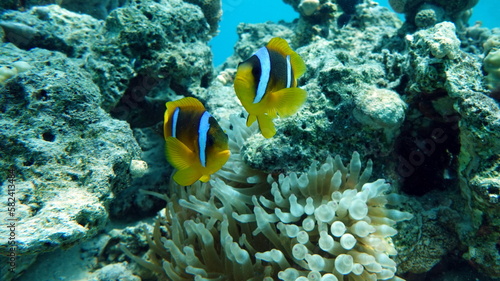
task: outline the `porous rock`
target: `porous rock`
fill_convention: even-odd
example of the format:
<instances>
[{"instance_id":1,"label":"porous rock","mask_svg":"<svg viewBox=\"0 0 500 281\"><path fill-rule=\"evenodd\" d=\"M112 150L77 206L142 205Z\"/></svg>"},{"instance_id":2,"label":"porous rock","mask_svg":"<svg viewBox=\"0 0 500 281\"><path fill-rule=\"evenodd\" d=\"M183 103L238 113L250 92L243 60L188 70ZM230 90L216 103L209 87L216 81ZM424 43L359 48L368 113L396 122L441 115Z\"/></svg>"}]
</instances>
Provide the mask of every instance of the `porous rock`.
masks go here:
<instances>
[{"instance_id":1,"label":"porous rock","mask_svg":"<svg viewBox=\"0 0 500 281\"><path fill-rule=\"evenodd\" d=\"M313 14L319 6L320 3L319 0L302 0L299 5L298 7L299 9L305 16L309 16Z\"/></svg>"},{"instance_id":2,"label":"porous rock","mask_svg":"<svg viewBox=\"0 0 500 281\"><path fill-rule=\"evenodd\" d=\"M54 5L32 8L26 12L10 11L1 16L0 26L5 34L4 40L10 42L23 49L40 48L62 52L69 57L79 59L81 64L92 74L92 79L99 87L102 94L101 106L108 111L112 111L115 117L137 123L144 122L144 119L137 120L144 112L137 108L149 106L147 111L155 113L154 118L156 122L161 120L164 107L157 102L155 95L159 88L166 93L170 88L182 95L207 85L212 76L212 56L207 42L210 38L210 28L200 7L180 0L158 1L143 0L113 10L105 20L98 20L89 16L74 13Z\"/></svg>"},{"instance_id":3,"label":"porous rock","mask_svg":"<svg viewBox=\"0 0 500 281\"><path fill-rule=\"evenodd\" d=\"M113 119L100 106L100 92L90 78L89 74L61 53L38 49L23 51L10 44L5 44L0 47L1 64L10 64L21 58L34 67L8 80L0 90L0 144L4 155L0 161L0 175L3 198L8 197L9 174L13 176L15 189L12 194L16 199L16 211L7 214L7 200L2 200L0 212L3 218L12 217L17 219L15 232L17 245L16 254L23 256L32 256L63 247L69 247L96 234L102 230L108 219L107 207L113 199L114 195L128 186L131 177L129 171L131 160L139 158L139 148L127 123ZM7 252L9 231L6 227L0 230L0 245L2 254ZM20 268L27 266L19 264Z\"/></svg>"},{"instance_id":4,"label":"porous rock","mask_svg":"<svg viewBox=\"0 0 500 281\"><path fill-rule=\"evenodd\" d=\"M498 202L500 186L493 178L498 177L500 146L500 109L498 103L487 95L488 91L482 80L477 77L483 77L481 56L459 50L459 43L447 44L451 42L457 42L456 35L449 33L444 40L432 41L443 37L443 30L452 31L451 23L444 22L426 30L419 31L409 37L409 51L407 67L404 71L411 77L405 87L410 99L420 104L410 104L410 107L420 106L421 112L431 120L438 121L446 131L442 138L451 138L456 134L460 149L456 153L456 174L458 181L454 186L460 190L466 202L460 211L469 221L470 227L465 229L459 224L455 225L460 242L469 247L469 252L463 256L476 266L491 276L500 276L498 264L500 253L491 250L493 244L498 242L498 233L500 206ZM415 122L421 115L417 115L410 118L410 123ZM488 234L482 234L481 229L488 229ZM440 45L439 41L445 44Z\"/></svg>"},{"instance_id":5,"label":"porous rock","mask_svg":"<svg viewBox=\"0 0 500 281\"><path fill-rule=\"evenodd\" d=\"M360 93L355 100L356 107L353 111L354 117L360 122L372 128L377 129L383 128L388 138L393 138L398 133L398 129L403 123L407 106L406 104L396 92L385 89L378 89L369 89Z\"/></svg>"},{"instance_id":6,"label":"porous rock","mask_svg":"<svg viewBox=\"0 0 500 281\"><path fill-rule=\"evenodd\" d=\"M460 30L466 27L468 19L472 12L469 10L477 4L479 0L459 0L455 1L437 0L426 1L422 0L389 0L389 3L395 12L400 13L404 13L408 25L412 28L417 27L422 28L426 28L443 21L451 21L455 23Z\"/></svg>"},{"instance_id":7,"label":"porous rock","mask_svg":"<svg viewBox=\"0 0 500 281\"><path fill-rule=\"evenodd\" d=\"M486 77L486 81L488 86L491 90L500 89L500 48L495 48L490 51L487 55L484 60L484 67L485 71L489 74Z\"/></svg>"},{"instance_id":8,"label":"porous rock","mask_svg":"<svg viewBox=\"0 0 500 281\"><path fill-rule=\"evenodd\" d=\"M16 1L12 1L3 1L0 3L0 7L6 9L10 9L14 10L16 9L23 10L32 8L38 6L42 6L52 4L58 4L62 7L68 10L72 11L76 13L83 13L91 16L97 19L103 19L114 9L123 5L129 1L125 0L64 0L66 1L58 0L36 0Z\"/></svg>"},{"instance_id":9,"label":"porous rock","mask_svg":"<svg viewBox=\"0 0 500 281\"><path fill-rule=\"evenodd\" d=\"M106 19L103 33L104 39L94 44L94 51L89 58L87 66L94 75L94 79L104 92L103 108L112 109L114 117L129 121L134 126L146 127L162 120L164 108L165 94L174 91L179 95L185 95L202 87L206 87L212 78L212 54L208 44L210 28L200 7L177 0L163 1L159 3L155 1L145 0L132 5L114 10Z\"/></svg>"},{"instance_id":10,"label":"porous rock","mask_svg":"<svg viewBox=\"0 0 500 281\"><path fill-rule=\"evenodd\" d=\"M75 13L62 8L56 5L35 7L25 12L15 11L7 11L0 16L0 24L5 34L4 40L15 44L17 47L28 50L36 47L64 53L69 57L81 58L85 56L91 49L92 44L99 39L99 35L102 31L102 22L90 16Z\"/></svg>"},{"instance_id":11,"label":"porous rock","mask_svg":"<svg viewBox=\"0 0 500 281\"><path fill-rule=\"evenodd\" d=\"M111 280L132 281L140 281L141 278L133 274L126 266L126 264L120 263L116 263L107 265L93 273L93 275L87 280L92 281L102 281Z\"/></svg>"},{"instance_id":12,"label":"porous rock","mask_svg":"<svg viewBox=\"0 0 500 281\"><path fill-rule=\"evenodd\" d=\"M218 34L218 30L219 22L222 16L222 4L221 0L187 0L187 2L197 5L201 8L207 21L210 26L210 34L214 36Z\"/></svg>"}]
</instances>

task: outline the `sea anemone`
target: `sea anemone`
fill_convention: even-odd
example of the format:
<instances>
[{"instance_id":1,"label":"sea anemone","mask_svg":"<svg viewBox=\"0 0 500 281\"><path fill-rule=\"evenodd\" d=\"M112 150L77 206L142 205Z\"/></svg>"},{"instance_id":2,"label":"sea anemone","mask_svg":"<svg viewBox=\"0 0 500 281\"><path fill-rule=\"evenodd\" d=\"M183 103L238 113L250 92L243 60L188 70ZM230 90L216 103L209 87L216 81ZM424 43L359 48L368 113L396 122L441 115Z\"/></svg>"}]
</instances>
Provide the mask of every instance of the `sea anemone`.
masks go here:
<instances>
[{"instance_id":1,"label":"sea anemone","mask_svg":"<svg viewBox=\"0 0 500 281\"><path fill-rule=\"evenodd\" d=\"M391 257L397 253L391 239L397 232L394 227L397 222L413 218L411 214L387 207L397 205L402 198L395 193L388 194L391 186L382 179L368 183L372 170L372 162L368 161L367 166L362 173L359 153L354 152L348 167L344 166L339 156L329 157L324 164L313 163L306 173L281 174L276 178L270 175L263 181L262 173L245 167L226 169L207 183L197 183L189 187L172 186L170 195L158 195L168 201L164 216L158 218L152 237L146 237L150 246L149 263L133 256L122 246L123 250L136 261L170 280L206 279L213 280L273 280L277 277L284 280L402 280L395 276L396 264ZM245 131L244 121L239 127L238 117L232 117L233 128L228 134L236 146L241 147ZM235 157L232 164L244 165L241 160L236 159L238 154L231 151ZM243 183L246 187L234 187ZM163 238L160 230L163 226Z\"/></svg>"}]
</instances>

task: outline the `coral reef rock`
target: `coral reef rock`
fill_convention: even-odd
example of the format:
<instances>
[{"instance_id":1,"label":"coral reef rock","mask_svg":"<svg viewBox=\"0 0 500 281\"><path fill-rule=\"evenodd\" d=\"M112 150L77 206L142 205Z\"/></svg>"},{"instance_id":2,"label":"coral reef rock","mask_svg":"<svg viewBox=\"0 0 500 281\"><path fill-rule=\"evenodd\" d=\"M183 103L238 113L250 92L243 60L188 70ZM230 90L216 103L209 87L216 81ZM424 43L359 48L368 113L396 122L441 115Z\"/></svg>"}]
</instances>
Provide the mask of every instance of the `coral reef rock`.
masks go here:
<instances>
[{"instance_id":1,"label":"coral reef rock","mask_svg":"<svg viewBox=\"0 0 500 281\"><path fill-rule=\"evenodd\" d=\"M159 103L154 95L158 88L172 88L180 94L184 94L206 85L212 77L212 55L208 44L210 28L200 7L178 0L156 2L145 0L132 5L127 5L113 10L105 20L98 20L87 15L76 14L54 5L33 8L25 12L9 11L0 16L0 26L4 30L6 40L23 49L40 48L62 52L72 58L81 59L81 63L92 75L92 79L99 87L102 94L102 107L108 111L112 111L114 117L130 121L134 125L147 119L161 121L164 102ZM141 114L150 116L155 113L154 118L137 119ZM145 110L151 114L143 114Z\"/></svg>"},{"instance_id":2,"label":"coral reef rock","mask_svg":"<svg viewBox=\"0 0 500 281\"><path fill-rule=\"evenodd\" d=\"M487 82L488 86L491 90L499 89L500 87L500 47L499 49L495 49L491 50L485 58L484 61L484 67L485 71L489 74L486 77Z\"/></svg>"},{"instance_id":3,"label":"coral reef rock","mask_svg":"<svg viewBox=\"0 0 500 281\"><path fill-rule=\"evenodd\" d=\"M468 253L464 254L465 258L491 276L500 276L500 268L498 264L500 257L498 250L492 250L498 241L498 232L500 208L498 202L500 186L498 180L500 163L498 157L500 153L500 111L498 103L489 96L482 79L477 78L483 76L481 57L464 51L459 48L460 42L455 34L453 22L442 22L430 28L421 30L411 35L406 36L409 48L407 68L403 70L409 77L405 90L411 103L410 108L418 108L418 113L407 119L408 124L419 124L420 128L412 130L424 132L423 127L431 128L433 132L425 133L427 137L418 141L429 159L439 154L437 148L446 145L448 150L443 156L451 152L453 156L443 166L438 178L443 182L457 177L455 184L443 184L445 188L453 187L460 191L466 201L467 208L458 210L470 221L470 226L465 228L457 224L456 231L461 243L469 248ZM427 165L412 159L412 168ZM489 235L481 234L487 228ZM421 120L427 120L425 125ZM440 185L435 182L436 187Z\"/></svg>"},{"instance_id":4,"label":"coral reef rock","mask_svg":"<svg viewBox=\"0 0 500 281\"><path fill-rule=\"evenodd\" d=\"M455 1L437 0L426 1L422 0L389 0L389 3L395 12L400 13L404 13L408 24L420 28L425 28L430 27L437 23L445 21L453 21L460 29L464 29L471 14L471 9L477 4L479 0L459 0Z\"/></svg>"},{"instance_id":5,"label":"coral reef rock","mask_svg":"<svg viewBox=\"0 0 500 281\"><path fill-rule=\"evenodd\" d=\"M207 43L210 38L209 34L210 28L200 7L177 0L159 2L153 1L142 1L136 5L126 6L115 10L106 18L103 29L102 40L95 43L92 53L89 57L86 66L94 75L94 80L103 92L103 107L107 109L112 108L113 116L130 122L133 127L137 126L146 127L162 120L163 116L165 97L156 95L175 91L179 95L186 95L200 87L206 87L212 76L213 71L211 50Z\"/></svg>"},{"instance_id":6,"label":"coral reef rock","mask_svg":"<svg viewBox=\"0 0 500 281\"><path fill-rule=\"evenodd\" d=\"M23 256L35 256L40 253L63 247L68 247L101 231L109 218L107 208L115 194L129 186L131 178L129 167L133 159L139 159L140 150L129 126L126 122L114 119L99 106L101 99L99 90L90 78L88 73L61 53L41 49L21 50L11 44L5 44L0 49L0 59L2 64L10 65L21 58L32 67L8 80L0 90L0 141L4 155L0 162L1 193L6 198L11 191L16 199L15 212L7 213L7 200L2 201L0 210L2 219L11 216L16 219L16 232L17 254ZM8 251L9 228L0 229L0 245L2 254ZM7 276L5 271L1 276ZM13 186L13 190L6 187Z\"/></svg>"},{"instance_id":7,"label":"coral reef rock","mask_svg":"<svg viewBox=\"0 0 500 281\"><path fill-rule=\"evenodd\" d=\"M18 199L16 211L17 220L16 237L17 246L16 274L19 275L35 261L38 254L72 246L101 232L109 217L133 219L153 214L164 205L163 201L136 196L138 187L166 188L169 169L164 159L162 139L152 126L162 122L165 101L191 93L207 94L205 88L213 77L212 55L207 42L217 31L221 13L220 1L145 0L133 1L50 1L2 1L0 7L13 10L2 10L0 17L0 58L1 124L0 137L2 149L6 155L0 163L1 169L0 177L2 186L8 187L8 176L13 175ZM9 270L6 256L1 256L0 275L8 280L15 276ZM1 238L0 243L2 254L7 253L9 228L0 230ZM100 278L121 268L111 266L94 277ZM2 201L2 217L7 217L7 201ZM9 190L5 188L1 193L6 196ZM60 5L37 6L56 3Z\"/></svg>"}]
</instances>

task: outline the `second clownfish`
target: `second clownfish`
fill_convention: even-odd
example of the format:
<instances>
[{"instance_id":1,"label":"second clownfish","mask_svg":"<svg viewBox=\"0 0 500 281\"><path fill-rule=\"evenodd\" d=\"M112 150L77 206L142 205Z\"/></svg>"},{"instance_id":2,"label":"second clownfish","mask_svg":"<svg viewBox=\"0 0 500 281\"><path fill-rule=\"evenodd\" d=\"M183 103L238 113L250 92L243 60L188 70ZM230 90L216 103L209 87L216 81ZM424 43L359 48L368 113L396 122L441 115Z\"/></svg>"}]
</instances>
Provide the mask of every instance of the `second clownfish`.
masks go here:
<instances>
[{"instance_id":1,"label":"second clownfish","mask_svg":"<svg viewBox=\"0 0 500 281\"><path fill-rule=\"evenodd\" d=\"M261 48L253 55L245 61L239 64L235 78L234 87L237 96L248 113L247 127L257 121L260 129L264 137L269 138L275 135L276 131L273 121L278 115L281 117L287 117L295 114L305 101L307 96L307 92L297 87L297 80L306 70L305 64L301 57L290 48L288 44L284 39L276 37L270 40L266 46Z\"/></svg>"},{"instance_id":2,"label":"second clownfish","mask_svg":"<svg viewBox=\"0 0 500 281\"><path fill-rule=\"evenodd\" d=\"M166 108L164 123L165 151L168 162L177 170L172 178L179 184L185 186L193 184L198 180L206 182L210 179L210 175L218 171L227 161L230 155L228 143L228 138L217 122L204 107L200 101L194 98L189 97L166 103Z\"/></svg>"}]
</instances>

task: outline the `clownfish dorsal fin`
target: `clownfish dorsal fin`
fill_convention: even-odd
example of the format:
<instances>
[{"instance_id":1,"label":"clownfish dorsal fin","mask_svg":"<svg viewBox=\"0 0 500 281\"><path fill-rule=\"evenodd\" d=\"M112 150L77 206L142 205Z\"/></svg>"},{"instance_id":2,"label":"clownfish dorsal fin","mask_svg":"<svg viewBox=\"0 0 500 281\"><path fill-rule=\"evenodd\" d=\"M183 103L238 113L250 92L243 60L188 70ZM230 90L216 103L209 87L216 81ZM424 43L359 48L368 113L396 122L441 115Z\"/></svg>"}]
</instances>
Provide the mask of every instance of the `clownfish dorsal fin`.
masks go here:
<instances>
[{"instance_id":1,"label":"clownfish dorsal fin","mask_svg":"<svg viewBox=\"0 0 500 281\"><path fill-rule=\"evenodd\" d=\"M187 97L176 101L167 102L167 107L168 109L173 111L177 108L179 107L183 108L198 109L203 111L206 109L205 108L201 102L195 98L191 97Z\"/></svg>"},{"instance_id":2,"label":"clownfish dorsal fin","mask_svg":"<svg viewBox=\"0 0 500 281\"><path fill-rule=\"evenodd\" d=\"M300 56L295 52L291 49L286 40L278 37L274 37L276 38L272 38L266 46L269 50L273 50L279 53L285 57L290 55L290 61L293 71L295 78L302 76L306 70L306 66L304 62Z\"/></svg>"},{"instance_id":3,"label":"clownfish dorsal fin","mask_svg":"<svg viewBox=\"0 0 500 281\"><path fill-rule=\"evenodd\" d=\"M177 108L185 108L203 111L205 111L205 109L203 105L200 101L195 98L189 97L185 97L187 98L179 99L181 100L167 102L166 105L167 110L165 111L164 118L164 126L163 124L164 132L164 138L166 139L168 137L167 130L168 132L167 124L169 123L169 119L173 116Z\"/></svg>"},{"instance_id":4,"label":"clownfish dorsal fin","mask_svg":"<svg viewBox=\"0 0 500 281\"><path fill-rule=\"evenodd\" d=\"M271 39L266 46L269 50L273 50L279 53L284 56L291 55L295 53L289 46L286 40L279 37L274 37L276 38Z\"/></svg>"}]
</instances>

